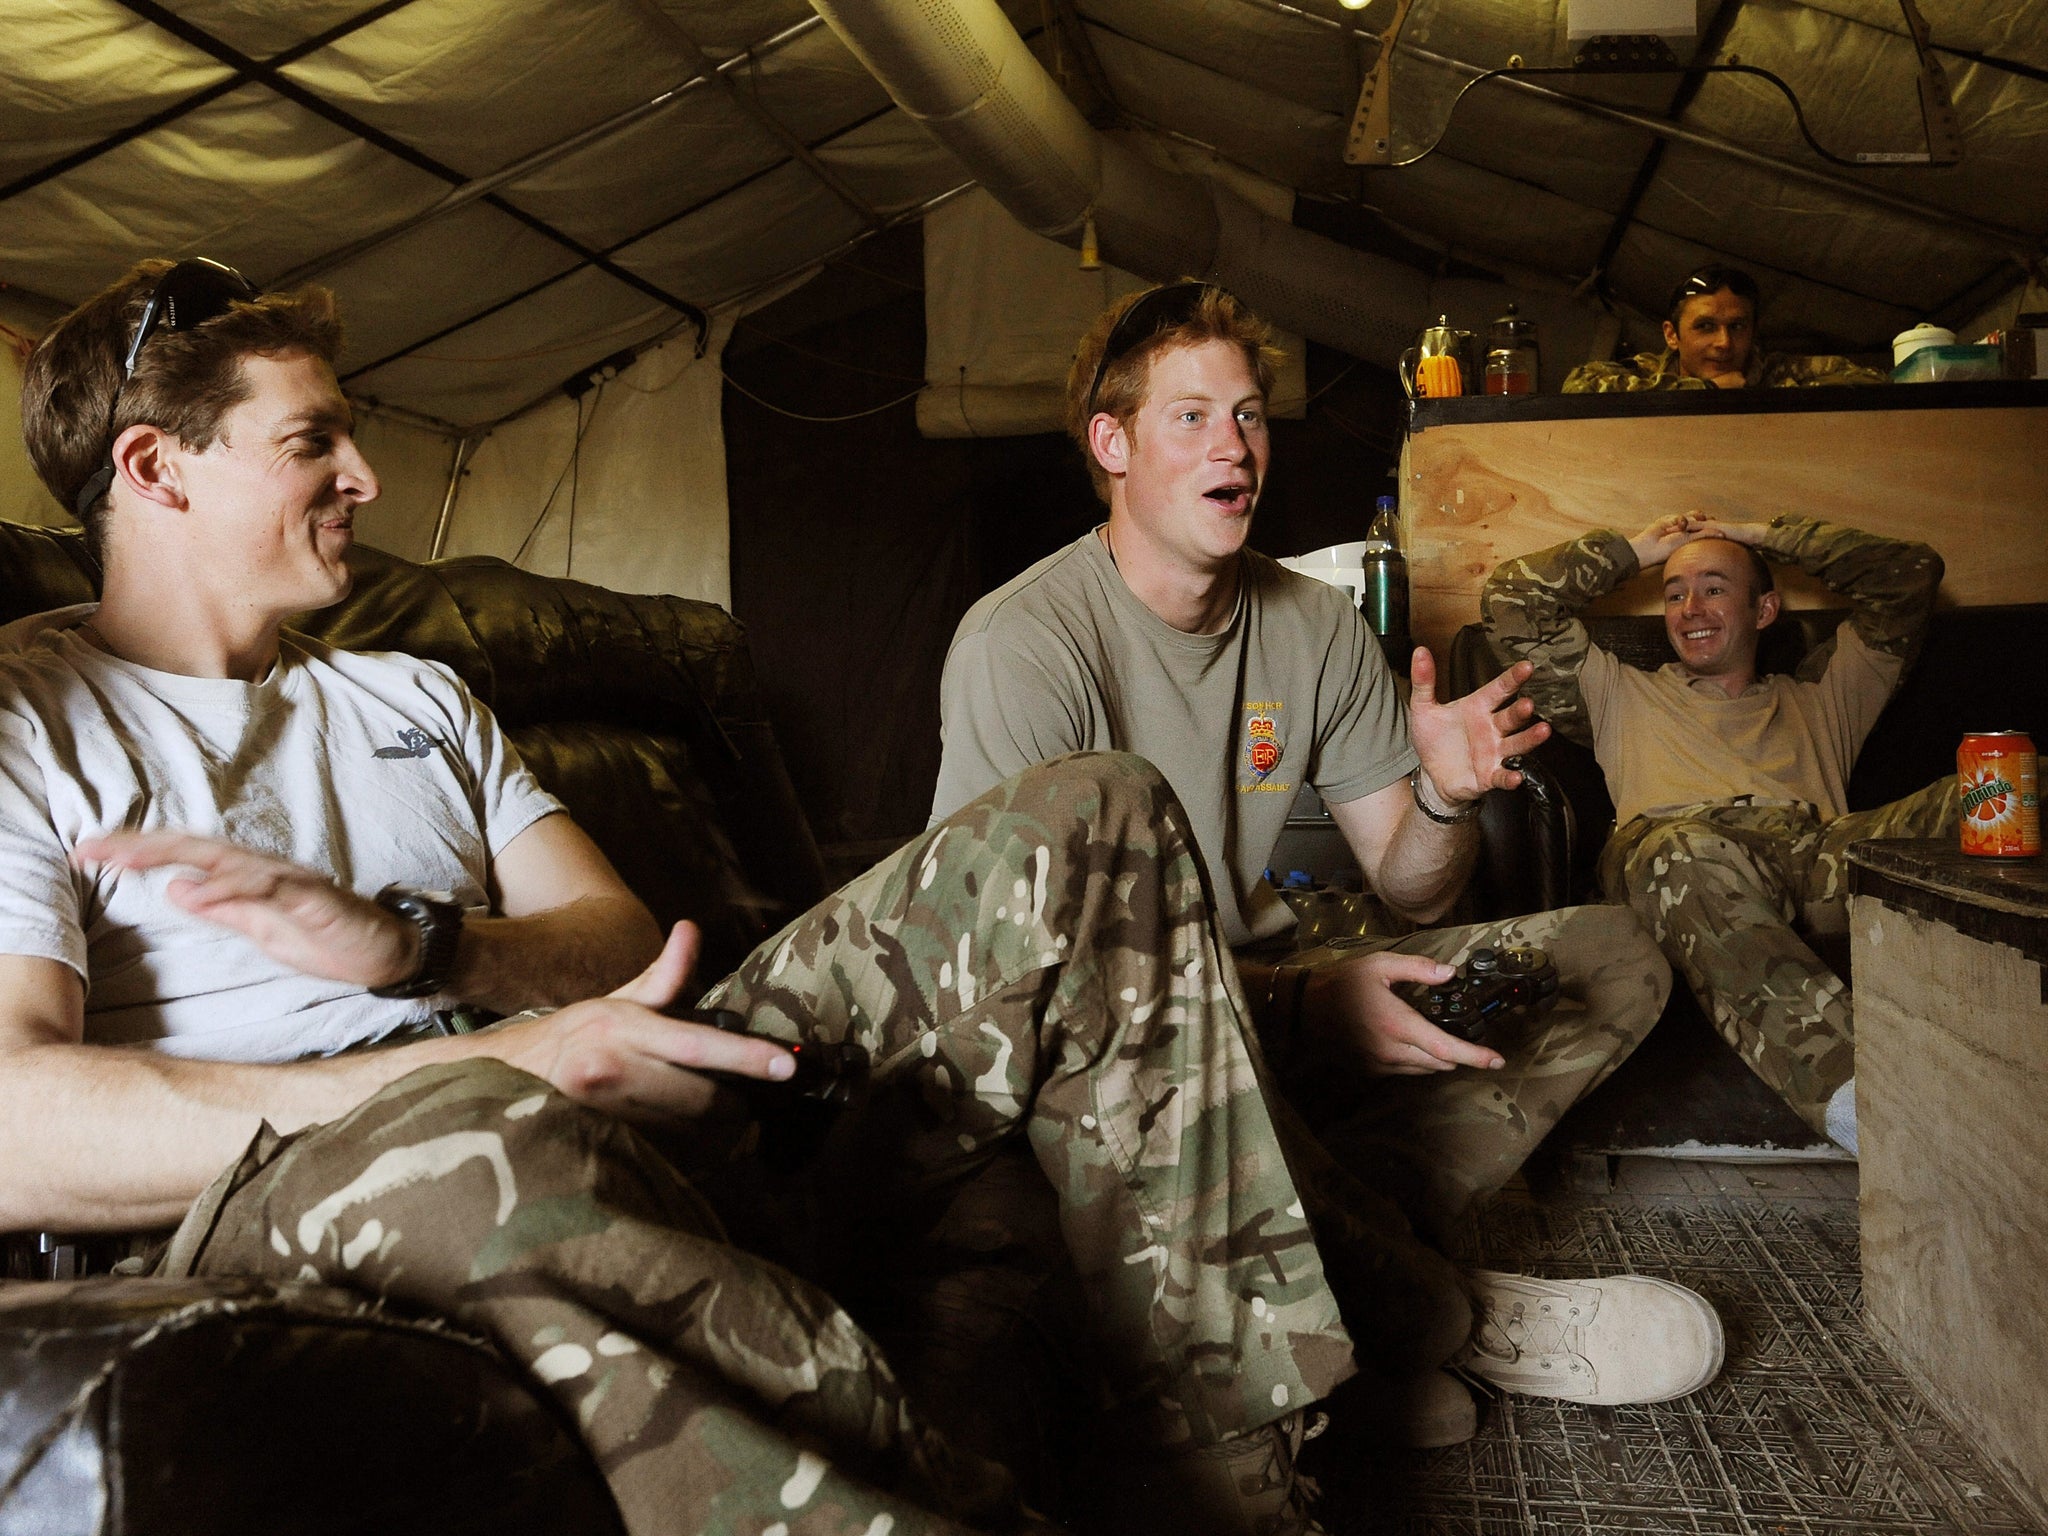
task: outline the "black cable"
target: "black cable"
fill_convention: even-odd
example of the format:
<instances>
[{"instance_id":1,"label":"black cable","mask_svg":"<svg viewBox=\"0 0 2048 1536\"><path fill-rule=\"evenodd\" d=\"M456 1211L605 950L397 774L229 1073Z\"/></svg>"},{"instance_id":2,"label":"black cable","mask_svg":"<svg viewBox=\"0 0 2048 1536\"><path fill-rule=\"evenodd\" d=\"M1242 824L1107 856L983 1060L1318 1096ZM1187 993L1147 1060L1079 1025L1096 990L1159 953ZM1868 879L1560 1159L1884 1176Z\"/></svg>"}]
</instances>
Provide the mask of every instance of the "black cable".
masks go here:
<instances>
[{"instance_id":1,"label":"black cable","mask_svg":"<svg viewBox=\"0 0 2048 1536\"><path fill-rule=\"evenodd\" d=\"M1733 63L1661 66L1636 69L1591 71L1574 66L1514 66L1492 69L1476 75L1457 92L1435 138L1415 155L1392 163L1391 168L1403 168L1417 164L1441 147L1457 109L1471 89L1494 78L1530 75L1569 75L1601 78L1623 74L1658 74L1737 73L1757 76L1775 86L1790 104L1799 132L1812 151L1831 164L1857 170L1884 169L1900 165L1925 166L1928 161L1866 161L1838 156L1821 145L1810 130L1799 101L1791 86L1775 73L1757 66Z\"/></svg>"},{"instance_id":2,"label":"black cable","mask_svg":"<svg viewBox=\"0 0 2048 1536\"><path fill-rule=\"evenodd\" d=\"M600 381L593 395L588 420L584 419L582 399L577 399L578 427L570 458L565 464L547 499L511 561L516 567L524 556L545 520L562 486L578 463L581 443L594 419L607 381Z\"/></svg>"},{"instance_id":3,"label":"black cable","mask_svg":"<svg viewBox=\"0 0 2048 1536\"><path fill-rule=\"evenodd\" d=\"M580 487L580 448L583 436L581 425L572 446L570 477L570 489L571 495L567 531L567 545L565 556L564 579L568 578L573 570L574 541L578 494ZM593 400L590 416L594 422L597 401ZM581 404L579 399L579 418Z\"/></svg>"}]
</instances>

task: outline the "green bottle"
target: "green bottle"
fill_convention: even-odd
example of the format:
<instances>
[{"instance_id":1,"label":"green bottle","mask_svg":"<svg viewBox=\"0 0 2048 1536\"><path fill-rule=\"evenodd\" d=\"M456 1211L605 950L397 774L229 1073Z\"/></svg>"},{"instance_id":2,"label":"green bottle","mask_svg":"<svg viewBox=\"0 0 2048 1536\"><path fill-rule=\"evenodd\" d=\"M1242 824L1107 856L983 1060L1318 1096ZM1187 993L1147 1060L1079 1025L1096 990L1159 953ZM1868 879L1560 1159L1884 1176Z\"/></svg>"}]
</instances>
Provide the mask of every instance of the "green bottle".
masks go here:
<instances>
[{"instance_id":1,"label":"green bottle","mask_svg":"<svg viewBox=\"0 0 2048 1536\"><path fill-rule=\"evenodd\" d=\"M1409 637L1409 590L1405 558L1399 548L1400 526L1396 499L1390 495L1379 497L1361 557L1363 578L1360 607L1369 624L1391 653L1398 644L1404 657Z\"/></svg>"}]
</instances>

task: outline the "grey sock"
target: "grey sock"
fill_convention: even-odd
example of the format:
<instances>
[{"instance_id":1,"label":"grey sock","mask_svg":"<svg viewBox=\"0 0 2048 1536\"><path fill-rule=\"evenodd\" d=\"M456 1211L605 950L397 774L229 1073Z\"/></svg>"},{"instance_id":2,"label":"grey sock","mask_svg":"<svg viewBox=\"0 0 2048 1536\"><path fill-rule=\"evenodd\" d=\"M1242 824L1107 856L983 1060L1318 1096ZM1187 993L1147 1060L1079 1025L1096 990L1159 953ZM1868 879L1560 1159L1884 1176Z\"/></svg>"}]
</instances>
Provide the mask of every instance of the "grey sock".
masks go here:
<instances>
[{"instance_id":1,"label":"grey sock","mask_svg":"<svg viewBox=\"0 0 2048 1536\"><path fill-rule=\"evenodd\" d=\"M1854 1156L1858 1154L1858 1134L1855 1095L1855 1083L1853 1077L1834 1092L1827 1104L1824 1116L1826 1135Z\"/></svg>"}]
</instances>

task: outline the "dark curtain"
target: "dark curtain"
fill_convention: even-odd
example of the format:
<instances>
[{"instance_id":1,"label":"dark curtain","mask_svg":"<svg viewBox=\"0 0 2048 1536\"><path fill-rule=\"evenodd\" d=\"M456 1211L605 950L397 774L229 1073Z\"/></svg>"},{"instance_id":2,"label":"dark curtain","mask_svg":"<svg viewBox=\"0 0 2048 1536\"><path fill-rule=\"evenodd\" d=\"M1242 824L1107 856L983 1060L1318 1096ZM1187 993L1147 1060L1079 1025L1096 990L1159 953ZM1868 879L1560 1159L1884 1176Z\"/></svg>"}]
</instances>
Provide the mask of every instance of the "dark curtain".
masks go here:
<instances>
[{"instance_id":1,"label":"dark curtain","mask_svg":"<svg viewBox=\"0 0 2048 1536\"><path fill-rule=\"evenodd\" d=\"M939 761L938 679L957 619L976 598L1089 528L1102 517L1076 450L1063 436L931 441L918 435L910 402L845 422L803 421L767 408L748 395L809 417L844 417L914 390L924 363L922 295L907 289L848 315L804 290L805 304L829 317L798 331L775 331L775 315L765 310L728 355L724 415L731 513L734 614L746 625L767 706L817 838L847 873L924 827ZM1389 490L1403 407L1390 373L1311 346L1308 379L1316 397L1307 420L1275 422L1274 466L1252 541L1269 554L1294 554L1362 536L1376 496ZM829 271L810 287L847 280Z\"/></svg>"}]
</instances>

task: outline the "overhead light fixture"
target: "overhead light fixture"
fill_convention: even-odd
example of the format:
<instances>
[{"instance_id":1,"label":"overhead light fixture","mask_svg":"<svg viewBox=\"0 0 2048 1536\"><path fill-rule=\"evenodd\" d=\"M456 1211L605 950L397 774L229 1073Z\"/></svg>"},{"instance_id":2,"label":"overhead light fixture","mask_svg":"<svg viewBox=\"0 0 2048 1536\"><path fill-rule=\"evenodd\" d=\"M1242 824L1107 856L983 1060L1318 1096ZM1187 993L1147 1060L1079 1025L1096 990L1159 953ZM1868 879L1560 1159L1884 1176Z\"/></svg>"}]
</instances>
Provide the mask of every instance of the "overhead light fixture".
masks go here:
<instances>
[{"instance_id":1,"label":"overhead light fixture","mask_svg":"<svg viewBox=\"0 0 2048 1536\"><path fill-rule=\"evenodd\" d=\"M1696 34L1695 0L1567 0L1567 39L1573 50L1573 64L1579 68L1629 71L1678 67L1680 61L1673 46L1691 40Z\"/></svg>"},{"instance_id":2,"label":"overhead light fixture","mask_svg":"<svg viewBox=\"0 0 2048 1536\"><path fill-rule=\"evenodd\" d=\"M1567 41L1575 43L1594 37L1633 36L1655 36L1669 39L1694 37L1696 30L1695 0L1568 0Z\"/></svg>"},{"instance_id":3,"label":"overhead light fixture","mask_svg":"<svg viewBox=\"0 0 2048 1536\"><path fill-rule=\"evenodd\" d=\"M1920 65L1919 91L1927 147L1913 150L1858 151L1849 157L1833 152L1814 137L1793 87L1771 71L1732 59L1725 63L1690 58L1698 39L1696 0L1567 0L1567 37L1573 51L1571 64L1527 67L1520 54L1510 55L1504 67L1477 72L1453 97L1434 138L1420 150L1396 160L1392 146L1389 68L1402 26L1415 0L1392 0L1392 13L1379 32L1377 54L1366 67L1342 157L1348 165L1408 167L1433 154L1443 142L1456 109L1475 87L1502 77L1604 73L1742 74L1762 79L1780 92L1791 106L1795 128L1815 154L1828 163L1858 169L1880 166L1951 166L1961 161L1964 149L1961 128L1944 73L1915 0L1897 0ZM1347 7L1363 9L1355 0L1341 0Z\"/></svg>"},{"instance_id":4,"label":"overhead light fixture","mask_svg":"<svg viewBox=\"0 0 2048 1536\"><path fill-rule=\"evenodd\" d=\"M1340 0L1340 4L1348 9L1357 10L1365 9L1370 4L1372 0Z\"/></svg>"}]
</instances>

